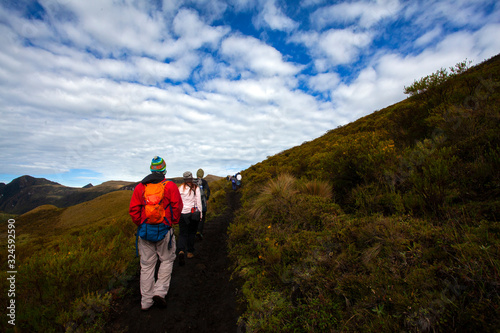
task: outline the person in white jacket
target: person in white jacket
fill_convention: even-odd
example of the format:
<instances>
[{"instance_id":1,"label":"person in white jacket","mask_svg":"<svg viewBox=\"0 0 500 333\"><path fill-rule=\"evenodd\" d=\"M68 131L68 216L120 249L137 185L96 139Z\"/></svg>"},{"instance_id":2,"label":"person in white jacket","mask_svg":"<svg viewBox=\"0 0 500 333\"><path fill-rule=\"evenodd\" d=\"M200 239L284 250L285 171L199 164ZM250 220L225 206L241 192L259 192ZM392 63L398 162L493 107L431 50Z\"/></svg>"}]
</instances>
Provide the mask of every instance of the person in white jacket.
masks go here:
<instances>
[{"instance_id":1,"label":"person in white jacket","mask_svg":"<svg viewBox=\"0 0 500 333\"><path fill-rule=\"evenodd\" d=\"M183 207L179 224L179 239L177 243L177 248L179 260L179 265L182 266L185 264L184 256L187 251L187 258L193 258L195 249L194 247L198 225L202 216L202 211L201 192L197 185L193 183L193 176L190 171L186 171L183 175L184 182L179 186L179 190L183 203Z\"/></svg>"}]
</instances>

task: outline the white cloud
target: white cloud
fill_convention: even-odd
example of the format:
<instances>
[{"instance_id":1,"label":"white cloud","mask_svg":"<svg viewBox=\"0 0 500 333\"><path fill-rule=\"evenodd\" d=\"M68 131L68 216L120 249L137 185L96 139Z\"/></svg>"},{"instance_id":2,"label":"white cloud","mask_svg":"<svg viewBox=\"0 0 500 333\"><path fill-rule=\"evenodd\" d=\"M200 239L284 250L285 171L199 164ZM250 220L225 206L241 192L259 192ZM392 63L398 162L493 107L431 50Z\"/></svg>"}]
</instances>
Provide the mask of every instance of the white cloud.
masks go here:
<instances>
[{"instance_id":1,"label":"white cloud","mask_svg":"<svg viewBox=\"0 0 500 333\"><path fill-rule=\"evenodd\" d=\"M327 27L333 24L352 24L356 23L361 27L368 28L388 17L395 17L400 9L399 0L377 0L375 1L367 1L345 2L321 8L312 13L310 19L311 23L320 29Z\"/></svg>"},{"instance_id":2,"label":"white cloud","mask_svg":"<svg viewBox=\"0 0 500 333\"><path fill-rule=\"evenodd\" d=\"M416 24L426 28L444 22L455 27L471 26L476 27L483 25L490 16L494 21L499 19L495 17L494 11L498 12L498 6L493 12L489 12L488 6L492 6L493 2L489 0L478 0L474 1L464 0L451 1L429 0L423 0L408 4L406 11L406 15L411 17L412 21Z\"/></svg>"},{"instance_id":3,"label":"white cloud","mask_svg":"<svg viewBox=\"0 0 500 333\"><path fill-rule=\"evenodd\" d=\"M136 66L135 72L140 74L139 81L147 84L153 84L164 81L166 79L177 81L188 79L191 74L192 70L199 62L199 58L194 54L188 54L176 61L170 63L166 63L142 57L137 57L134 62Z\"/></svg>"},{"instance_id":4,"label":"white cloud","mask_svg":"<svg viewBox=\"0 0 500 333\"><path fill-rule=\"evenodd\" d=\"M231 36L223 41L221 47L221 53L229 60L231 64L235 66L240 70L250 70L258 74L267 76L280 75L295 75L300 69L295 65L285 62L281 53L274 48L265 44L256 38L241 36Z\"/></svg>"},{"instance_id":5,"label":"white cloud","mask_svg":"<svg viewBox=\"0 0 500 333\"><path fill-rule=\"evenodd\" d=\"M361 49L369 45L372 40L370 33L358 33L351 30L343 29L345 30L337 30L333 29L326 32L321 35L318 45L323 52L330 58L333 64L342 64L349 63L355 60L360 50Z\"/></svg>"},{"instance_id":6,"label":"white cloud","mask_svg":"<svg viewBox=\"0 0 500 333\"><path fill-rule=\"evenodd\" d=\"M500 24L491 24L486 26L485 26L479 30L474 34L475 39L474 43L474 49L473 53L477 53L476 61L481 61L486 59L495 55L499 52L500 48L500 38L497 37L500 33Z\"/></svg>"},{"instance_id":7,"label":"white cloud","mask_svg":"<svg viewBox=\"0 0 500 333\"><path fill-rule=\"evenodd\" d=\"M176 53L183 56L185 52L197 49L205 45L213 48L217 45L223 36L228 33L229 29L224 27L211 27L201 21L199 16L195 11L182 9L178 13L173 22L173 30L180 38L174 45L169 47L178 49Z\"/></svg>"},{"instance_id":8,"label":"white cloud","mask_svg":"<svg viewBox=\"0 0 500 333\"><path fill-rule=\"evenodd\" d=\"M351 29L331 29L322 33L313 32L297 34L291 38L292 42L304 44L308 49L314 60L316 69L320 72L324 72L331 68L341 64L348 64L357 61L359 55L364 49L370 45L373 37L371 33L367 32L357 32Z\"/></svg>"},{"instance_id":9,"label":"white cloud","mask_svg":"<svg viewBox=\"0 0 500 333\"><path fill-rule=\"evenodd\" d=\"M295 29L298 25L297 23L285 15L280 8L277 7L275 0L266 0L263 6L262 10L256 18L255 23L257 27L261 27L265 25L269 26L272 30L289 31Z\"/></svg>"},{"instance_id":10,"label":"white cloud","mask_svg":"<svg viewBox=\"0 0 500 333\"><path fill-rule=\"evenodd\" d=\"M149 53L147 46L153 44L159 40L164 40L169 38L167 32L164 28L166 23L158 15L154 19L145 12L134 6L129 4L118 6L111 1L68 1L63 4L76 16L64 25L76 26L79 31L87 37L81 40L87 42L92 41L94 45L84 44L79 47L96 47L97 51L107 54L111 49L114 54L120 55L125 49L135 53Z\"/></svg>"},{"instance_id":11,"label":"white cloud","mask_svg":"<svg viewBox=\"0 0 500 333\"><path fill-rule=\"evenodd\" d=\"M340 81L340 76L336 73L320 73L316 75L309 78L308 82L308 86L312 89L316 91L323 92L336 88Z\"/></svg>"},{"instance_id":12,"label":"white cloud","mask_svg":"<svg viewBox=\"0 0 500 333\"><path fill-rule=\"evenodd\" d=\"M431 43L440 37L443 31L442 27L438 26L427 32L418 38L415 42L415 46L425 46Z\"/></svg>"}]
</instances>

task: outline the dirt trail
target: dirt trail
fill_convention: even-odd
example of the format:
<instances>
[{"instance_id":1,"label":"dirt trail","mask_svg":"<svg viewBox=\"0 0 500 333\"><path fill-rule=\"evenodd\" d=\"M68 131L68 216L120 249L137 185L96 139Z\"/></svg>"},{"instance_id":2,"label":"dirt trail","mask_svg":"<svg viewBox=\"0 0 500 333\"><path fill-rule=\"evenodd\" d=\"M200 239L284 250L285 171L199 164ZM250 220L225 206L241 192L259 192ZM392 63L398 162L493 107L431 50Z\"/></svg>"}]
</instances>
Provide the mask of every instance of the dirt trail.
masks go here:
<instances>
[{"instance_id":1,"label":"dirt trail","mask_svg":"<svg viewBox=\"0 0 500 333\"><path fill-rule=\"evenodd\" d=\"M196 242L196 256L192 259L186 259L186 265L181 267L175 261L169 293L166 298L167 308L163 309L153 306L149 311L141 312L140 307L139 274L130 283L131 292L129 296L121 300L114 306L111 318L106 327L106 332L166 332L170 333L183 332L215 332L230 333L240 331L237 326L237 320L241 312L236 301L237 297L237 287L235 282L230 280L229 261L227 257L227 228L234 216L234 212L239 206L239 196L237 192L230 192L227 197L229 207L224 214L205 223L204 240Z\"/></svg>"}]
</instances>

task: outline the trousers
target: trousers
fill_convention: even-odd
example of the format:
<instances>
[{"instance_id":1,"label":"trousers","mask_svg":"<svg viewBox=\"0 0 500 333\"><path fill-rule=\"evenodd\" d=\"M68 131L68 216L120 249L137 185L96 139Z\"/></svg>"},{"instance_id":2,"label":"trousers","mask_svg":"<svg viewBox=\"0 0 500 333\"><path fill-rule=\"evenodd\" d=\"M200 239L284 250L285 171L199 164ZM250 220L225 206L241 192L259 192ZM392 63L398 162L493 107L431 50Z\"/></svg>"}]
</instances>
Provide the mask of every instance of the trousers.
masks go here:
<instances>
[{"instance_id":1,"label":"trousers","mask_svg":"<svg viewBox=\"0 0 500 333\"><path fill-rule=\"evenodd\" d=\"M186 251L194 254L195 248L194 248L196 237L196 233L198 229L199 220L192 218L192 212L187 214L181 214L181 218L179 222L179 238L178 251Z\"/></svg>"},{"instance_id":2,"label":"trousers","mask_svg":"<svg viewBox=\"0 0 500 333\"><path fill-rule=\"evenodd\" d=\"M176 257L176 245L175 236L173 236L171 250L168 249L168 245L173 228L167 234L164 239L156 243L147 241L139 238L138 243L138 247L140 258L141 271L140 276L141 304L142 308L148 308L153 305L153 296L166 297L170 286L171 277L174 261ZM158 260L160 261L160 264L156 281L155 280L155 268Z\"/></svg>"}]
</instances>

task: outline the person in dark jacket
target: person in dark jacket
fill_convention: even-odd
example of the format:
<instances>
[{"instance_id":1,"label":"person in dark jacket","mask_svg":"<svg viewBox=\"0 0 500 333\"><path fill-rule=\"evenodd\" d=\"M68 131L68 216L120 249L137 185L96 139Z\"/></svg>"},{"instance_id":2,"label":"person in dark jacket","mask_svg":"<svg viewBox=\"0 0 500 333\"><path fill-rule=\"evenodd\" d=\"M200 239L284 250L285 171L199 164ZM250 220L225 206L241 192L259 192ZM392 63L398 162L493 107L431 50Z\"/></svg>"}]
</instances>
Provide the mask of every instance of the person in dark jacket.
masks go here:
<instances>
[{"instance_id":1,"label":"person in dark jacket","mask_svg":"<svg viewBox=\"0 0 500 333\"><path fill-rule=\"evenodd\" d=\"M208 183L204 178L203 180L204 172L201 168L197 170L197 178L195 181L198 186L199 186L201 194L202 204L202 218L198 226L197 236L201 241L203 238L203 231L206 218L207 206L208 201L210 196L210 189Z\"/></svg>"},{"instance_id":2,"label":"person in dark jacket","mask_svg":"<svg viewBox=\"0 0 500 333\"><path fill-rule=\"evenodd\" d=\"M177 185L170 181L165 181L166 165L165 161L161 157L155 156L152 161L150 168L151 174L145 177L134 189L130 203L129 212L133 222L139 227L143 227L147 218L145 210L146 203L145 196L146 187L150 184L157 184L162 183L164 187L162 206L165 211L166 223L170 224L168 231L164 238L156 242L149 241L140 237L138 239L138 249L140 256L141 274L140 272L141 308L144 311L149 310L154 303L161 307L166 307L165 297L169 289L173 264L176 257L176 244L172 226L179 223L183 204ZM160 262L157 279L155 283L155 267L159 259Z\"/></svg>"}]
</instances>

